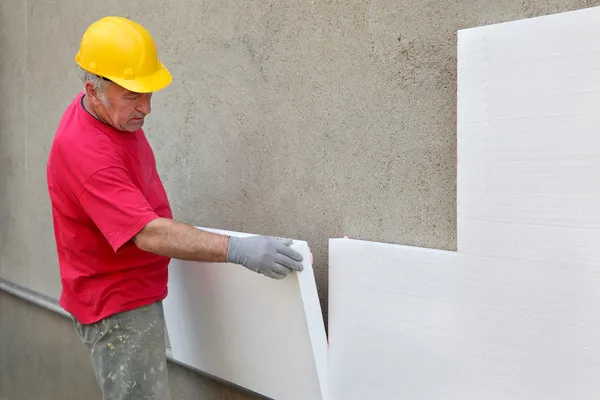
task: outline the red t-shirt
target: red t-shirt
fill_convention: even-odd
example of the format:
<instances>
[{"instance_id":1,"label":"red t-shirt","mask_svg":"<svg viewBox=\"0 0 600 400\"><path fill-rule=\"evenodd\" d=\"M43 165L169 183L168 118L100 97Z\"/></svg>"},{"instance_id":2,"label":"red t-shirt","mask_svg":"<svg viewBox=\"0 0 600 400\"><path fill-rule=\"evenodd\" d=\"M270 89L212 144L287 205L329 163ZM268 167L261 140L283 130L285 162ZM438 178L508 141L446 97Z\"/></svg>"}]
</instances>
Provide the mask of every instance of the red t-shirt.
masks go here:
<instances>
[{"instance_id":1,"label":"red t-shirt","mask_svg":"<svg viewBox=\"0 0 600 400\"><path fill-rule=\"evenodd\" d=\"M142 129L135 132L121 132L102 123L87 112L81 104L84 93L80 93L67 108L61 120L52 145L47 166L47 177L62 286L60 305L82 323L93 323L107 316L164 299L167 294L168 258L140 250L131 240L146 224L159 217L173 218L166 193L157 172L154 155Z\"/></svg>"}]
</instances>

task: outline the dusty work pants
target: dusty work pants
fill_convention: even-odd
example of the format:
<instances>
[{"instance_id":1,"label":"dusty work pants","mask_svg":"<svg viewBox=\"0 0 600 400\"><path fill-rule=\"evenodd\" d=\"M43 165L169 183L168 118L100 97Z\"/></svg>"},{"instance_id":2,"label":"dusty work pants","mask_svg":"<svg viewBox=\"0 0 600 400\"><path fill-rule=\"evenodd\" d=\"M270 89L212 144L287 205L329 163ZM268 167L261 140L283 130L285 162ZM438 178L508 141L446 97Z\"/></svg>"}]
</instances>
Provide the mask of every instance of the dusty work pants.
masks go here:
<instances>
[{"instance_id":1,"label":"dusty work pants","mask_svg":"<svg viewBox=\"0 0 600 400\"><path fill-rule=\"evenodd\" d=\"M161 400L170 400L170 395L166 356L165 323L162 303L159 302L122 313L115 314L94 324L81 324L74 319L75 329L81 340L90 348L93 370L102 391L104 400L140 400L144 399Z\"/></svg>"}]
</instances>

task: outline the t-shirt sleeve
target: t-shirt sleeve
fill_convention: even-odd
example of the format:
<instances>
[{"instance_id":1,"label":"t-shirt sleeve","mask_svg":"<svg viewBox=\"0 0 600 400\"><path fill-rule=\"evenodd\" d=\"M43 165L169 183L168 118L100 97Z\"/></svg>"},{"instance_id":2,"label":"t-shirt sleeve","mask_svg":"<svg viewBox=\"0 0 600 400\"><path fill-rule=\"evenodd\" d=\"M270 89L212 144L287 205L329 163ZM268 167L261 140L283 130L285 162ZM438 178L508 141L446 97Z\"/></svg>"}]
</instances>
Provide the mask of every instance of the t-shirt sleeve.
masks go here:
<instances>
[{"instance_id":1,"label":"t-shirt sleeve","mask_svg":"<svg viewBox=\"0 0 600 400\"><path fill-rule=\"evenodd\" d=\"M99 170L92 175L83 183L83 191L79 197L79 201L84 210L102 233L115 252L122 246L130 240L150 222L159 217L149 204L142 192L135 186L124 169L115 165Z\"/></svg>"}]
</instances>

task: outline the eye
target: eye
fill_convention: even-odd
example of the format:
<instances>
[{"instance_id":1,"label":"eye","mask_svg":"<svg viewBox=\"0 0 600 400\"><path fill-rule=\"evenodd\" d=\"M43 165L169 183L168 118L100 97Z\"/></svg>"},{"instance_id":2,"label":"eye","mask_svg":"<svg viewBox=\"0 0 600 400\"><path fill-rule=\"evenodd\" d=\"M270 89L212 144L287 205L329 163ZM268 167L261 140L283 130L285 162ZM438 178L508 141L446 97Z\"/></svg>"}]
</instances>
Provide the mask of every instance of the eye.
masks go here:
<instances>
[{"instance_id":1,"label":"eye","mask_svg":"<svg viewBox=\"0 0 600 400\"><path fill-rule=\"evenodd\" d=\"M134 92L129 92L131 93L128 93L123 97L127 100L137 100L139 96L139 94Z\"/></svg>"}]
</instances>

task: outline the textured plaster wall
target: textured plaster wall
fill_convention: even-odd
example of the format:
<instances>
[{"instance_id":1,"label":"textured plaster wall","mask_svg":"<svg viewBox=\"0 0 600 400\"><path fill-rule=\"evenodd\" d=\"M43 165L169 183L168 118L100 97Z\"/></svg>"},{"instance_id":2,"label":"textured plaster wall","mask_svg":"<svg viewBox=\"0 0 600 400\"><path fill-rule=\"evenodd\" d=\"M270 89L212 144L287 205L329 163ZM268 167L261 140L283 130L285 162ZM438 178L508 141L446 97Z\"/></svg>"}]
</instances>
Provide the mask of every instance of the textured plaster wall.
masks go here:
<instances>
[{"instance_id":1,"label":"textured plaster wall","mask_svg":"<svg viewBox=\"0 0 600 400\"><path fill-rule=\"evenodd\" d=\"M455 247L455 171L456 33L458 29L598 5L600 1L570 0L496 0L434 1L422 0L322 1L318 2L158 0L130 1L0 0L0 91L3 95L0 111L0 276L57 298L60 290L44 171L48 149L62 110L81 87L73 60L81 34L89 23L107 14L128 16L144 24L156 39L162 59L175 76L171 87L155 95L153 113L146 127L177 218L191 224L307 239L312 246L322 304L327 309L327 238L344 235L364 239L447 249ZM60 335L60 331L47 331L47 335Z\"/></svg>"}]
</instances>

